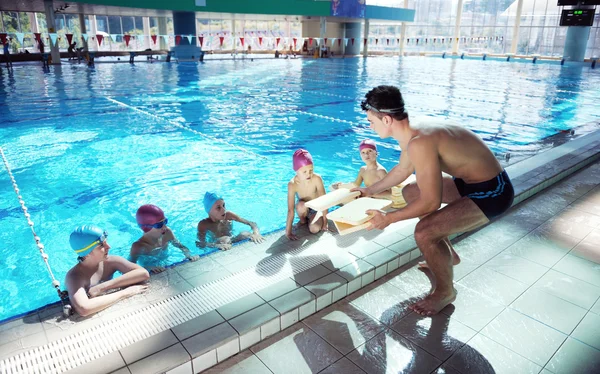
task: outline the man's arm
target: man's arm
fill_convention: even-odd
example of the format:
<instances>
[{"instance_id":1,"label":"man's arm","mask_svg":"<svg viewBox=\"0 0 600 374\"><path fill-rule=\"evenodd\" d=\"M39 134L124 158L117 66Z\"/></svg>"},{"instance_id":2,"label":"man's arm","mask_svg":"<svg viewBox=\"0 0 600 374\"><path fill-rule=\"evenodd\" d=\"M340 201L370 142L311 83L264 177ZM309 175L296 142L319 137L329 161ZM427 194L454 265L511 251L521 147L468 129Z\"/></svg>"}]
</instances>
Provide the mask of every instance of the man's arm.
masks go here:
<instances>
[{"instance_id":1,"label":"man's arm","mask_svg":"<svg viewBox=\"0 0 600 374\"><path fill-rule=\"evenodd\" d=\"M412 162L417 172L416 177L420 193L418 198L410 203L404 208L394 212L385 215L384 220L386 224L384 227L394 222L424 216L437 210L441 206L442 196L442 176L438 153L434 144L426 138L417 137L410 142L408 148ZM373 226L377 226L376 221Z\"/></svg>"},{"instance_id":2,"label":"man's arm","mask_svg":"<svg viewBox=\"0 0 600 374\"><path fill-rule=\"evenodd\" d=\"M358 175L355 181L353 182L356 187L360 187L363 181L363 169L362 167L359 171Z\"/></svg>"},{"instance_id":3,"label":"man's arm","mask_svg":"<svg viewBox=\"0 0 600 374\"><path fill-rule=\"evenodd\" d=\"M182 252L186 258L193 262L199 259L199 256L193 256L188 248L184 245L176 238L172 232L171 231L171 235L172 239L170 241L171 244L182 251Z\"/></svg>"},{"instance_id":4,"label":"man's arm","mask_svg":"<svg viewBox=\"0 0 600 374\"><path fill-rule=\"evenodd\" d=\"M325 195L326 193L323 180L322 181L322 177L318 176L319 180L317 186L317 197L319 197ZM328 228L328 223L327 218L328 210L326 210L322 212L321 211L323 219L322 230L327 230Z\"/></svg>"},{"instance_id":5,"label":"man's arm","mask_svg":"<svg viewBox=\"0 0 600 374\"><path fill-rule=\"evenodd\" d=\"M247 225L251 227L253 233L258 234L259 234L258 226L255 222L249 221L243 218L232 212L228 211L227 214L229 215L230 219Z\"/></svg>"},{"instance_id":6,"label":"man's arm","mask_svg":"<svg viewBox=\"0 0 600 374\"><path fill-rule=\"evenodd\" d=\"M409 152L402 152L399 162L383 179L372 185L366 189L368 194L369 195L375 195L390 188L399 184L403 182L414 172L415 168L411 162L411 160L407 154Z\"/></svg>"}]
</instances>

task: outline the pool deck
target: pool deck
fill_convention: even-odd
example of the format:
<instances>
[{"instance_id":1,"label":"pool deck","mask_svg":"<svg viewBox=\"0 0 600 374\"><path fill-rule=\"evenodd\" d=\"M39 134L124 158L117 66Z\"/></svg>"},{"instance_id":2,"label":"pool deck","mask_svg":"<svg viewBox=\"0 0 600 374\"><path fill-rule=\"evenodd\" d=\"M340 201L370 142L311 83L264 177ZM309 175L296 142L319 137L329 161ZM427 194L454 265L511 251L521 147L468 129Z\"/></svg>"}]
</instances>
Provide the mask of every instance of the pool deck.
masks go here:
<instances>
[{"instance_id":1,"label":"pool deck","mask_svg":"<svg viewBox=\"0 0 600 374\"><path fill-rule=\"evenodd\" d=\"M516 205L508 213L474 233L453 238L463 262L454 269L459 298L439 316L430 320L418 317L406 309L408 301L426 291L426 279L414 266L420 254L412 237L416 219L397 223L379 232L364 231L343 237L327 233L316 236L301 231L301 239L291 243L279 233L267 236L267 242L257 246L248 242L227 252L215 253L197 262L181 264L151 278L149 291L124 301L90 318L63 318L59 307L52 307L0 325L0 373L41 372L196 373L216 365L246 372L288 372L291 366L302 372L361 372L381 372L382 361L388 370L401 371L408 365L416 372L436 372L441 364L449 372L540 372L544 366L550 373L585 372L583 365L600 365L600 301L600 240L600 131L579 138L507 168L516 188ZM226 359L242 351L231 362Z\"/></svg>"}]
</instances>

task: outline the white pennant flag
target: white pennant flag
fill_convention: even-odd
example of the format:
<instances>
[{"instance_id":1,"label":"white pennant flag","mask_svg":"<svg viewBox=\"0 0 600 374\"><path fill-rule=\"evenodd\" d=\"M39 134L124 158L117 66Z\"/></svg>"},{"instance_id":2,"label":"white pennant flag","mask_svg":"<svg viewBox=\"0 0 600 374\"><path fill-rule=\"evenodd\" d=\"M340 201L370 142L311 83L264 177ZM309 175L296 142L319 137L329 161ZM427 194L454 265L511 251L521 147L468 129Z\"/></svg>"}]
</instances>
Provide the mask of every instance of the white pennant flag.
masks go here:
<instances>
[{"instance_id":1,"label":"white pennant flag","mask_svg":"<svg viewBox=\"0 0 600 374\"><path fill-rule=\"evenodd\" d=\"M22 46L24 38L24 33L15 33L17 39Z\"/></svg>"},{"instance_id":2,"label":"white pennant flag","mask_svg":"<svg viewBox=\"0 0 600 374\"><path fill-rule=\"evenodd\" d=\"M55 45L58 37L57 33L49 33L49 36L51 40L51 44L52 46Z\"/></svg>"},{"instance_id":3,"label":"white pennant flag","mask_svg":"<svg viewBox=\"0 0 600 374\"><path fill-rule=\"evenodd\" d=\"M344 38L345 47L346 46L348 46L349 39L348 38Z\"/></svg>"},{"instance_id":4,"label":"white pennant flag","mask_svg":"<svg viewBox=\"0 0 600 374\"><path fill-rule=\"evenodd\" d=\"M168 45L169 43L169 35L160 35L163 39L166 44Z\"/></svg>"},{"instance_id":5,"label":"white pennant flag","mask_svg":"<svg viewBox=\"0 0 600 374\"><path fill-rule=\"evenodd\" d=\"M331 38L331 43L332 47L335 46L335 42L336 38Z\"/></svg>"},{"instance_id":6,"label":"white pennant flag","mask_svg":"<svg viewBox=\"0 0 600 374\"><path fill-rule=\"evenodd\" d=\"M85 42L87 42L89 37L90 36L86 33L87 34L82 34L82 37Z\"/></svg>"},{"instance_id":7,"label":"white pennant flag","mask_svg":"<svg viewBox=\"0 0 600 374\"><path fill-rule=\"evenodd\" d=\"M140 42L138 43L143 43L144 39L144 35L136 35L136 39Z\"/></svg>"},{"instance_id":8,"label":"white pennant flag","mask_svg":"<svg viewBox=\"0 0 600 374\"><path fill-rule=\"evenodd\" d=\"M192 35L186 35L187 41L188 39L188 44L192 45L191 44L192 38Z\"/></svg>"},{"instance_id":9,"label":"white pennant flag","mask_svg":"<svg viewBox=\"0 0 600 374\"><path fill-rule=\"evenodd\" d=\"M119 34L110 34L110 37L113 42L116 42L117 40L117 36L118 38Z\"/></svg>"}]
</instances>

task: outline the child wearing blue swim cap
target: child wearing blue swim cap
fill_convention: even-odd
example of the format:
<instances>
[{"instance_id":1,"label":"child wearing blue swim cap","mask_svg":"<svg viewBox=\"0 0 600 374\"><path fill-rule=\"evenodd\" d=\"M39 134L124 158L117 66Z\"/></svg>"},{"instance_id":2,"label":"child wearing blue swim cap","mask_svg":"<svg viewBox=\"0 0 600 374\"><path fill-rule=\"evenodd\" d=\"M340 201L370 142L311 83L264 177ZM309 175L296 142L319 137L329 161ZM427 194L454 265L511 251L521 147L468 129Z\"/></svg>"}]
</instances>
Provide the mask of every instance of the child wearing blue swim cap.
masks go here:
<instances>
[{"instance_id":1,"label":"child wearing blue swim cap","mask_svg":"<svg viewBox=\"0 0 600 374\"><path fill-rule=\"evenodd\" d=\"M77 256L78 264L68 271L65 280L71 304L74 310L82 316L87 316L102 310L123 299L139 293L147 289L147 285L138 285L150 278L147 270L119 256L109 255L110 246L107 241L107 232L97 227L91 225L79 226L71 233L69 241L72 248ZM113 276L117 271L123 274L115 278ZM121 289L115 292L106 293L116 289Z\"/></svg>"},{"instance_id":2,"label":"child wearing blue swim cap","mask_svg":"<svg viewBox=\"0 0 600 374\"><path fill-rule=\"evenodd\" d=\"M261 235L256 223L247 220L240 217L235 213L226 210L224 198L212 192L206 192L203 201L204 209L209 216L198 223L198 239L195 243L199 249L204 247L215 248L222 250L227 250L231 249L233 243L243 240L248 238L255 243L261 243L265 240ZM251 226L252 232L244 231L233 237L232 228L232 220Z\"/></svg>"}]
</instances>

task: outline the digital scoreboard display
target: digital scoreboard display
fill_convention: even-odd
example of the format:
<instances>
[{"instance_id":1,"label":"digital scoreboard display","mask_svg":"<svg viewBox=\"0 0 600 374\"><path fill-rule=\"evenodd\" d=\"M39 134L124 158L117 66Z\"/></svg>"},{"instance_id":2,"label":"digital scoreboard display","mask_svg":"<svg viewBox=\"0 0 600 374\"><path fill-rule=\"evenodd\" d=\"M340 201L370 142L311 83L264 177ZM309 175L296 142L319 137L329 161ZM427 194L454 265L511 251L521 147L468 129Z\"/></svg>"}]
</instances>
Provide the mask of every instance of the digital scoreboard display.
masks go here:
<instances>
[{"instance_id":1,"label":"digital scoreboard display","mask_svg":"<svg viewBox=\"0 0 600 374\"><path fill-rule=\"evenodd\" d=\"M595 9L566 9L562 11L560 22L560 26L592 26L594 21Z\"/></svg>"},{"instance_id":2,"label":"digital scoreboard display","mask_svg":"<svg viewBox=\"0 0 600 374\"><path fill-rule=\"evenodd\" d=\"M574 6L581 5L579 6L588 5L600 5L600 0L558 0L558 6Z\"/></svg>"}]
</instances>

